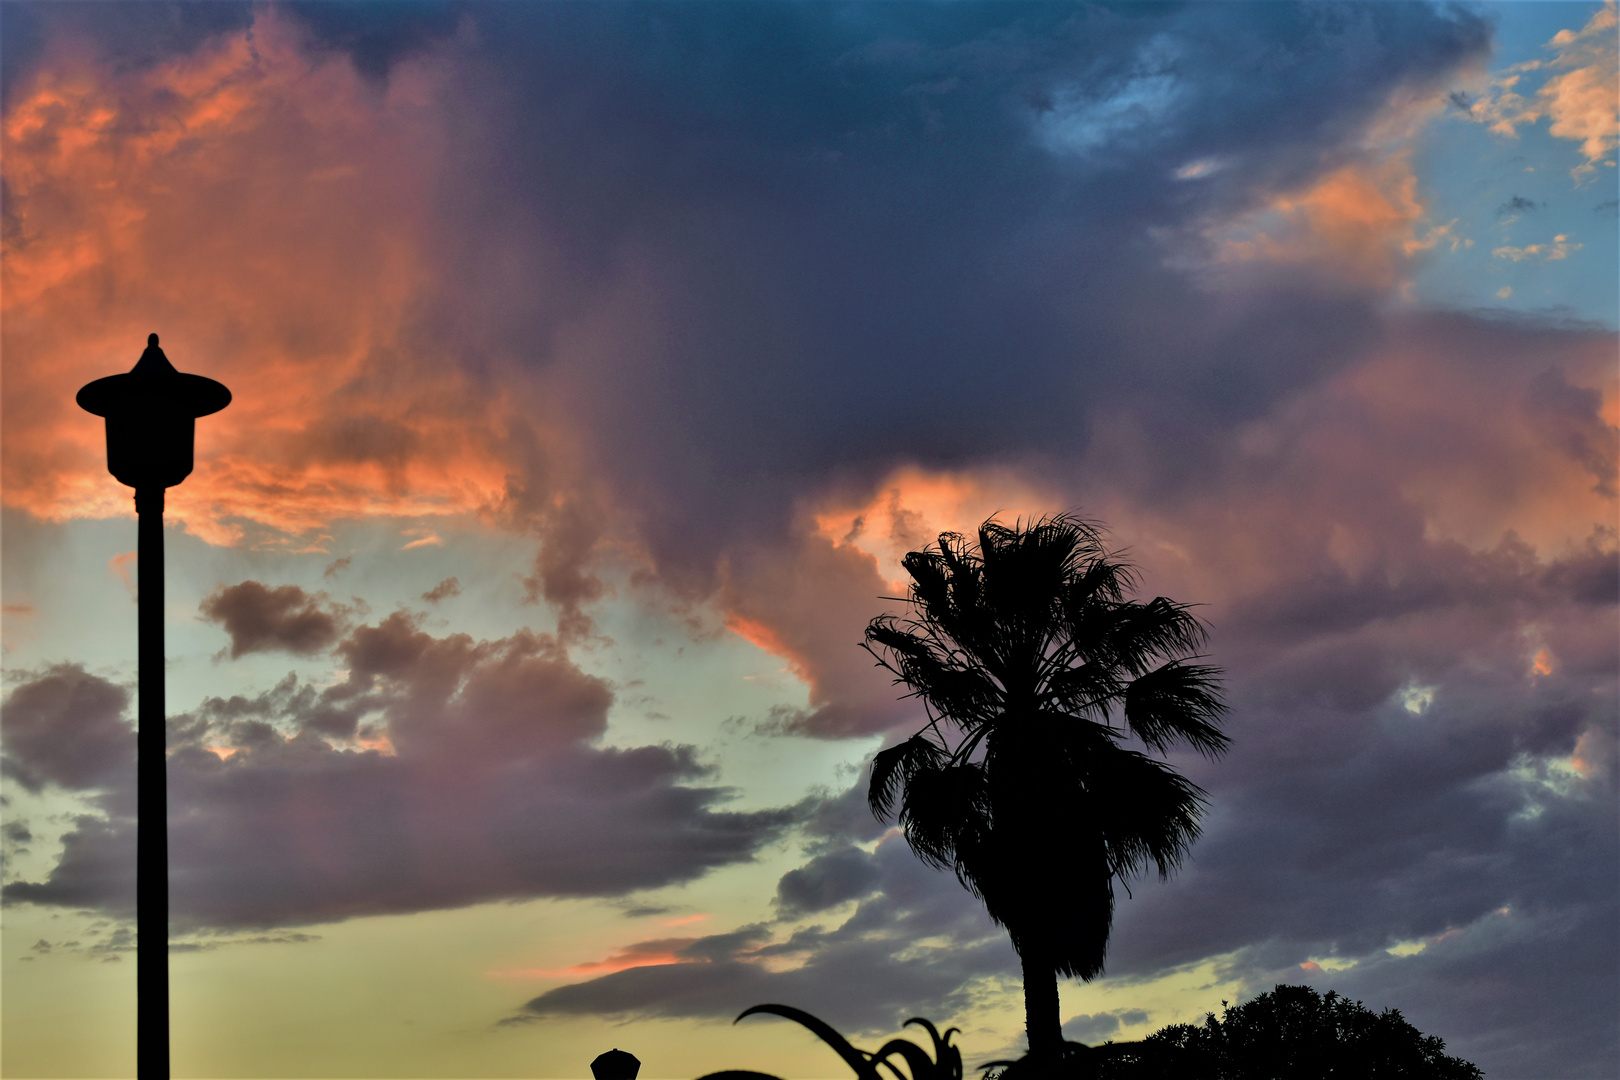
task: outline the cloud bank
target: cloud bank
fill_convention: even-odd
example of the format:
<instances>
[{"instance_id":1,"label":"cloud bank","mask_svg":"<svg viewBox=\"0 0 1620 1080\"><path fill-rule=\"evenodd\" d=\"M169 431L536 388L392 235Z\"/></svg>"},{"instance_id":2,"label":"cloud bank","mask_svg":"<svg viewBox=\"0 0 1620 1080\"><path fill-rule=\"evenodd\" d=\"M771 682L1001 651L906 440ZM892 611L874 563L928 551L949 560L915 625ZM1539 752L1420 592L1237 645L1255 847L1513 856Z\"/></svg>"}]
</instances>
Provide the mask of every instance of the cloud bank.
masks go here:
<instances>
[{"instance_id":1,"label":"cloud bank","mask_svg":"<svg viewBox=\"0 0 1620 1080\"><path fill-rule=\"evenodd\" d=\"M613 692L600 680L581 672L552 638L526 633L494 641L428 635L409 614L354 628L335 648L350 667L347 680L319 692L291 676L260 696L207 699L197 711L170 718L171 909L177 928L218 930L295 925L541 896L617 896L699 877L713 868L748 859L802 816L798 809L728 812L725 790L701 784L708 771L689 746L598 747ZM101 815L82 815L64 839L64 855L45 881L8 883L7 900L91 908L127 916L133 912L134 765L127 692L73 665L42 672L14 689L4 705L5 773L33 791L46 782L91 796Z\"/></svg>"}]
</instances>

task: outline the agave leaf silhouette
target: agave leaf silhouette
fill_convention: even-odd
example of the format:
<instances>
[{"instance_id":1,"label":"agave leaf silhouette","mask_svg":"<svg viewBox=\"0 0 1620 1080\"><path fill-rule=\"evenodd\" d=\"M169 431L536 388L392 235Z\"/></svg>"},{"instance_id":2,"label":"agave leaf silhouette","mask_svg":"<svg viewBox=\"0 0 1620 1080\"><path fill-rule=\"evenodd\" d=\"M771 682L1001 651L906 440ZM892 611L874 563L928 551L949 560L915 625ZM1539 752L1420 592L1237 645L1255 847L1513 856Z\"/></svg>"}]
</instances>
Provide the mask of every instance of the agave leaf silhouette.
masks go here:
<instances>
[{"instance_id":1,"label":"agave leaf silhouette","mask_svg":"<svg viewBox=\"0 0 1620 1080\"><path fill-rule=\"evenodd\" d=\"M935 1056L930 1058L927 1051L907 1039L897 1038L891 1040L870 1056L874 1064L885 1066L901 1080L907 1079L889 1059L897 1054L908 1064L911 1080L962 1080L963 1070L959 1051L949 1043L950 1036L959 1029L951 1028L942 1037L933 1024L924 1018L914 1017L905 1022L906 1026L917 1024L926 1028L934 1043Z\"/></svg>"},{"instance_id":2,"label":"agave leaf silhouette","mask_svg":"<svg viewBox=\"0 0 1620 1080\"><path fill-rule=\"evenodd\" d=\"M926 1019L918 1017L907 1019L906 1025L920 1025L926 1029L933 1043L934 1057L930 1057L925 1049L906 1039L894 1038L873 1054L855 1047L830 1025L806 1011L779 1004L762 1004L751 1007L740 1014L734 1023L754 1014L774 1014L801 1024L834 1049L852 1069L859 1080L885 1080L877 1066L884 1066L899 1080L909 1080L892 1059L898 1056L909 1068L911 1080L963 1080L963 1069L960 1051L950 1044L950 1037L959 1030L951 1027L942 1036L936 1027ZM781 1080L773 1075L744 1070L727 1070L704 1075L698 1080Z\"/></svg>"}]
</instances>

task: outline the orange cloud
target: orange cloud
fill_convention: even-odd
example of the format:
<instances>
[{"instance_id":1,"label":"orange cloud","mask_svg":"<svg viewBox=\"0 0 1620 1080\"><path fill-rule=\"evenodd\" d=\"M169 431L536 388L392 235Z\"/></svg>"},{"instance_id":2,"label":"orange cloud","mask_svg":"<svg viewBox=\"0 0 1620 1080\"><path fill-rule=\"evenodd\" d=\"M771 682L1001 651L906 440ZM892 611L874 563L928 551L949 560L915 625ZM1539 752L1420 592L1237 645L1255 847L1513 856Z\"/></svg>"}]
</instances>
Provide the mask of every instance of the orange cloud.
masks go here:
<instances>
[{"instance_id":1,"label":"orange cloud","mask_svg":"<svg viewBox=\"0 0 1620 1080\"><path fill-rule=\"evenodd\" d=\"M635 968L701 962L693 957L682 955L679 951L700 939L694 938L676 938L636 943L621 949L602 960L584 962L558 969L521 968L486 972L487 976L499 978L569 978L596 977Z\"/></svg>"},{"instance_id":2,"label":"orange cloud","mask_svg":"<svg viewBox=\"0 0 1620 1080\"><path fill-rule=\"evenodd\" d=\"M129 592L132 597L136 596L136 583L131 573L131 566L137 566L138 552L133 550L114 555L108 561L108 568L120 581Z\"/></svg>"},{"instance_id":3,"label":"orange cloud","mask_svg":"<svg viewBox=\"0 0 1620 1080\"><path fill-rule=\"evenodd\" d=\"M1209 233L1216 261L1222 264L1256 264L1304 267L1332 279L1383 289L1394 287L1409 256L1434 246L1450 235L1450 224L1418 233L1425 212L1408 156L1402 152L1379 162L1347 165L1325 175L1304 189L1278 194L1265 205L1237 219L1216 225Z\"/></svg>"},{"instance_id":4,"label":"orange cloud","mask_svg":"<svg viewBox=\"0 0 1620 1080\"><path fill-rule=\"evenodd\" d=\"M909 466L897 469L871 491L829 493L801 515L791 542L776 548L732 551L721 562L721 586L715 598L729 630L785 661L789 670L807 686L809 709L786 723L791 730L820 735L847 736L873 733L909 715L914 706L900 700L890 680L857 645L871 617L900 605L884 598L903 596L909 578L899 563L906 553L936 541L940 531L972 532L985 519L998 512L1006 519L1037 516L1066 508L1060 498L1008 469L931 471Z\"/></svg>"},{"instance_id":5,"label":"orange cloud","mask_svg":"<svg viewBox=\"0 0 1620 1080\"><path fill-rule=\"evenodd\" d=\"M836 546L850 546L871 556L891 588L903 592L909 581L900 563L906 553L936 542L942 531L972 534L983 521L998 514L1007 520L1036 517L1067 509L1060 496L1007 469L932 471L906 465L892 472L870 496L853 501L834 497L811 515L816 533Z\"/></svg>"},{"instance_id":6,"label":"orange cloud","mask_svg":"<svg viewBox=\"0 0 1620 1080\"><path fill-rule=\"evenodd\" d=\"M676 926L689 925L704 921L712 916L708 913L700 913L664 921L663 925L672 927Z\"/></svg>"},{"instance_id":7,"label":"orange cloud","mask_svg":"<svg viewBox=\"0 0 1620 1080\"><path fill-rule=\"evenodd\" d=\"M1620 440L1609 403L1616 395L1613 336L1548 334L1442 319L1393 323L1389 338L1363 360L1233 432L1230 440L1212 448L1200 485L1163 501L1134 496L1151 485L1157 430L1126 412L1099 422L1079 475L1099 478L1076 495L1084 509L1110 524L1112 536L1143 569L1144 587L1176 598L1212 605L1206 615L1220 624L1227 606L1319 572L1323 556L1354 580L1432 574L1423 554L1429 542L1456 542L1478 553L1508 549L1541 562L1614 550L1616 450Z\"/></svg>"},{"instance_id":8,"label":"orange cloud","mask_svg":"<svg viewBox=\"0 0 1620 1080\"><path fill-rule=\"evenodd\" d=\"M1528 61L1506 70L1469 109L1470 116L1504 137L1517 137L1519 127L1548 119L1550 135L1579 143L1584 162L1571 171L1577 182L1590 179L1599 163L1611 166L1620 136L1620 99L1615 88L1620 76L1620 20L1614 0L1608 0L1579 31L1563 29L1545 44L1555 55L1548 61ZM1550 69L1554 71L1529 98L1518 92L1527 73Z\"/></svg>"},{"instance_id":9,"label":"orange cloud","mask_svg":"<svg viewBox=\"0 0 1620 1080\"><path fill-rule=\"evenodd\" d=\"M1247 267L1262 273L1279 267L1291 274L1306 273L1321 282L1382 291L1404 285L1407 265L1419 253L1443 247L1453 251L1473 245L1473 240L1455 233L1457 222L1429 223L1411 160L1415 138L1443 109L1443 100L1420 88L1398 90L1368 122L1355 142L1343 147L1352 157L1299 187L1266 193L1260 203L1231 216L1205 222L1200 231L1197 254L1180 254L1172 261L1204 273L1211 286L1244 281L1232 271Z\"/></svg>"},{"instance_id":10,"label":"orange cloud","mask_svg":"<svg viewBox=\"0 0 1620 1080\"><path fill-rule=\"evenodd\" d=\"M1613 340L1594 336L1536 356L1529 373L1515 372L1505 365L1489 372L1472 342L1400 341L1343 382L1341 389L1374 414L1389 446L1386 450L1364 443L1367 462L1399 453L1387 466L1412 504L1422 508L1429 533L1485 550L1510 531L1547 554L1584 544L1595 527L1615 521L1615 448L1620 445L1620 431L1602 419L1600 400L1614 393Z\"/></svg>"},{"instance_id":11,"label":"orange cloud","mask_svg":"<svg viewBox=\"0 0 1620 1080\"><path fill-rule=\"evenodd\" d=\"M476 385L421 319L435 276L428 222L444 120L438 101L449 61L429 56L396 64L385 89L366 83L342 54L307 49L295 24L264 7L250 32L216 36L191 53L142 70L116 68L60 42L32 80L15 90L0 133L8 190L3 267L4 501L47 520L128 514L132 495L106 475L101 422L74 405L75 390L92 378L128 369L154 329L177 367L225 381L236 397L228 410L198 422L197 471L169 496L169 515L211 543L288 542L335 519L382 515L416 518L498 512L522 463L514 459L514 431L531 427L538 408L518 379Z\"/></svg>"}]
</instances>

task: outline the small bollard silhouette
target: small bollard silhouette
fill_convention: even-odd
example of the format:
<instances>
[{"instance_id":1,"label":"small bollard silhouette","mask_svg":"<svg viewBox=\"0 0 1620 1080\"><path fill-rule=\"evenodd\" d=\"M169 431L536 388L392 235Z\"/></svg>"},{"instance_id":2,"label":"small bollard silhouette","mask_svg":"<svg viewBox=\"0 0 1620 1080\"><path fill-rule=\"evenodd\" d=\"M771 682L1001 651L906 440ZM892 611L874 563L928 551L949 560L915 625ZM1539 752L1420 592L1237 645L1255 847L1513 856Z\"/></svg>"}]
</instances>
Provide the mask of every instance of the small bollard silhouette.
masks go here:
<instances>
[{"instance_id":1,"label":"small bollard silhouette","mask_svg":"<svg viewBox=\"0 0 1620 1080\"><path fill-rule=\"evenodd\" d=\"M615 1048L600 1055L591 1062L591 1070L595 1080L636 1080L641 1062L631 1054Z\"/></svg>"}]
</instances>

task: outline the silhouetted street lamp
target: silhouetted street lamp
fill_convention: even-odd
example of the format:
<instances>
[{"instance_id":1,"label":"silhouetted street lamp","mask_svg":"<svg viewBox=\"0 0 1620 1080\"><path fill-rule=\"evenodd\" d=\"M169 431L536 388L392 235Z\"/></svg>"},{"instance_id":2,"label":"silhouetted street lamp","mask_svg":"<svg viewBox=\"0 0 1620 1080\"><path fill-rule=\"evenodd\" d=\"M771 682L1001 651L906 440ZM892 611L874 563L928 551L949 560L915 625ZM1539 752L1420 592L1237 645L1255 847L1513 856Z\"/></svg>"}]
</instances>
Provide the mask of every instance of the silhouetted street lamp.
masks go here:
<instances>
[{"instance_id":1,"label":"silhouetted street lamp","mask_svg":"<svg viewBox=\"0 0 1620 1080\"><path fill-rule=\"evenodd\" d=\"M168 874L164 683L163 562L162 520L165 488L180 484L192 471L195 419L221 410L232 401L228 388L213 379L178 372L163 353L156 333L148 337L148 346L132 370L93 381L79 390L76 400L83 409L105 418L108 469L119 482L134 489L138 523L138 597L137 872L137 1069L139 1080L157 1080L169 1077Z\"/></svg>"},{"instance_id":2,"label":"silhouetted street lamp","mask_svg":"<svg viewBox=\"0 0 1620 1080\"><path fill-rule=\"evenodd\" d=\"M638 1058L627 1052L614 1048L594 1059L590 1065L595 1080L636 1080L641 1063Z\"/></svg>"}]
</instances>

